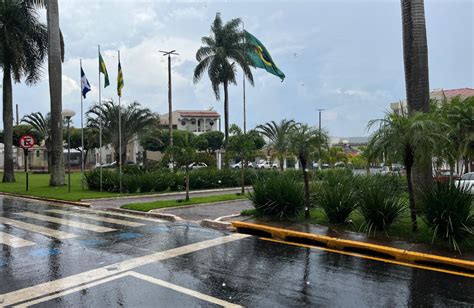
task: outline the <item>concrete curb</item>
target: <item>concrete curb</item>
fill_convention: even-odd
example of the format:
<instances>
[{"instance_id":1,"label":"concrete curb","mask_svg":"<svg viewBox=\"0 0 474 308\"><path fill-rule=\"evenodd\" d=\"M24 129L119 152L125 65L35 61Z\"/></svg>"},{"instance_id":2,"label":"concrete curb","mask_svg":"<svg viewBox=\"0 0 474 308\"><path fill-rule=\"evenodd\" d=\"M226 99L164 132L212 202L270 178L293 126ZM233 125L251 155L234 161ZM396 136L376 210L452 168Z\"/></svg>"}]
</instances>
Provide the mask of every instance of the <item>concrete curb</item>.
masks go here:
<instances>
[{"instance_id":1,"label":"concrete curb","mask_svg":"<svg viewBox=\"0 0 474 308\"><path fill-rule=\"evenodd\" d=\"M162 219L174 222L177 221L181 221L184 219L182 219L178 216L170 214L163 214L159 213L147 212L137 211L124 209L116 208L109 208L105 209L107 211L131 214L141 216L150 217L155 218Z\"/></svg>"},{"instance_id":2,"label":"concrete curb","mask_svg":"<svg viewBox=\"0 0 474 308\"><path fill-rule=\"evenodd\" d=\"M47 202L58 203L67 204L84 207L89 207L92 205L91 204L83 202L79 202L66 200L56 199L41 197L26 195L9 193L5 192L0 192L0 195L4 195L5 196L21 198L35 200Z\"/></svg>"},{"instance_id":3,"label":"concrete curb","mask_svg":"<svg viewBox=\"0 0 474 308\"><path fill-rule=\"evenodd\" d=\"M186 193L183 191L181 192L158 193L153 194L133 195L127 195L115 197L96 198L90 199L83 199L80 201L104 201L124 199L133 199L148 198L152 198L164 196L164 197L184 195ZM220 192L231 191L239 189L241 189L241 187L232 187L230 188L209 189L205 190L198 190L190 191L190 194L201 193L207 193ZM245 189L249 189L253 187L252 186L246 186Z\"/></svg>"},{"instance_id":4,"label":"concrete curb","mask_svg":"<svg viewBox=\"0 0 474 308\"><path fill-rule=\"evenodd\" d=\"M224 222L213 220L207 219L203 219L202 221L201 219L200 225L204 227L216 229L224 231L235 231L235 229L232 225L232 224L228 222Z\"/></svg>"},{"instance_id":5,"label":"concrete curb","mask_svg":"<svg viewBox=\"0 0 474 308\"><path fill-rule=\"evenodd\" d=\"M383 258L401 260L411 263L434 266L435 267L447 267L465 271L474 272L474 261L470 261L417 252L363 242L342 239L316 234L308 233L273 227L252 223L233 221L232 225L236 228L238 232L247 233L273 238L282 239L290 242L294 242L340 250L372 255L382 256Z\"/></svg>"}]
</instances>

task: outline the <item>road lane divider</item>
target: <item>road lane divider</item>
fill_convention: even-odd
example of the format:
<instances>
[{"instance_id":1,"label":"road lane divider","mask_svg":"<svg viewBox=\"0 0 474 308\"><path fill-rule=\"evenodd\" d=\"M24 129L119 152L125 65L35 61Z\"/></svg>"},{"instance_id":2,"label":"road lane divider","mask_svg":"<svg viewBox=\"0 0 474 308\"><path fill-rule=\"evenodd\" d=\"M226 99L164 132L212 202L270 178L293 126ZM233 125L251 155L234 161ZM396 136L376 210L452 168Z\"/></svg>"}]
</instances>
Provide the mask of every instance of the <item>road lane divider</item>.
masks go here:
<instances>
[{"instance_id":1,"label":"road lane divider","mask_svg":"<svg viewBox=\"0 0 474 308\"><path fill-rule=\"evenodd\" d=\"M15 214L17 215L38 220L40 220L55 223L72 227L91 231L101 233L115 231L115 229L90 224L81 222L58 218L50 216L38 214L30 212L20 212Z\"/></svg>"},{"instance_id":2,"label":"road lane divider","mask_svg":"<svg viewBox=\"0 0 474 308\"><path fill-rule=\"evenodd\" d=\"M273 227L265 225L238 221L233 221L232 225L238 232L276 239L280 239L285 241L332 249L336 251L342 251L373 256L386 259L405 261L410 263L465 272L474 274L474 261L471 261L459 259L424 253L364 242L336 238L328 236Z\"/></svg>"},{"instance_id":3,"label":"road lane divider","mask_svg":"<svg viewBox=\"0 0 474 308\"><path fill-rule=\"evenodd\" d=\"M97 215L81 213L74 212L70 211L60 210L48 210L45 212L51 213L58 214L75 217L83 218L104 222L131 227L136 227L143 226L146 224L135 222L129 221L121 219L110 218Z\"/></svg>"},{"instance_id":4,"label":"road lane divider","mask_svg":"<svg viewBox=\"0 0 474 308\"><path fill-rule=\"evenodd\" d=\"M36 233L42 234L51 237L59 239L68 239L77 237L77 235L69 233L62 231L52 229L32 224L17 220L7 218L3 217L0 217L0 223L13 226L22 229Z\"/></svg>"},{"instance_id":5,"label":"road lane divider","mask_svg":"<svg viewBox=\"0 0 474 308\"><path fill-rule=\"evenodd\" d=\"M8 233L0 232L0 245L3 244L9 246L13 248L18 248L35 245L35 243L9 234Z\"/></svg>"}]
</instances>

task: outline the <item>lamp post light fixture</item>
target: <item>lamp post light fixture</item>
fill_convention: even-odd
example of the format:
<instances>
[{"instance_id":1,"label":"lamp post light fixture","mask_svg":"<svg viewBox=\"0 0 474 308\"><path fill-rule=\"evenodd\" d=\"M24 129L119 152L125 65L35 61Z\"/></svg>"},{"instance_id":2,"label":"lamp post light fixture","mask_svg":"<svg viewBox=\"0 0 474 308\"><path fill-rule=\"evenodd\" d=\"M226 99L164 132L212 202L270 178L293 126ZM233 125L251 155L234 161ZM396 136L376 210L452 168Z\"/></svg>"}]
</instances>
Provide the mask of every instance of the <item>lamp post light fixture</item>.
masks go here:
<instances>
[{"instance_id":1,"label":"lamp post light fixture","mask_svg":"<svg viewBox=\"0 0 474 308\"><path fill-rule=\"evenodd\" d=\"M75 114L76 113L72 110L68 109L64 109L61 114L67 121L67 131L68 149L68 153L67 157L68 165L68 191L70 194L71 190L71 178L70 159L70 125L71 119Z\"/></svg>"}]
</instances>

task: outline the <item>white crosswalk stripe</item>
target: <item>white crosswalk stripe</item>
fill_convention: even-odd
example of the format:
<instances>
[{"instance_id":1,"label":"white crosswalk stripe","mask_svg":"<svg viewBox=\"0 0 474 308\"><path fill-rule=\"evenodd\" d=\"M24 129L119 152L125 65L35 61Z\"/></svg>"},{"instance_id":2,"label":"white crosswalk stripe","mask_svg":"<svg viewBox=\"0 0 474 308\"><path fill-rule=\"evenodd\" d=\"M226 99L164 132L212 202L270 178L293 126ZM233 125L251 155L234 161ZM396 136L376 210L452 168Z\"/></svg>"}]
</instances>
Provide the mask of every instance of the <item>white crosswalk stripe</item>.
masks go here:
<instances>
[{"instance_id":1,"label":"white crosswalk stripe","mask_svg":"<svg viewBox=\"0 0 474 308\"><path fill-rule=\"evenodd\" d=\"M81 213L74 212L61 210L47 210L47 212L52 213L71 216L76 217L84 218L93 220L105 222L114 224L127 226L134 227L142 226L145 224L141 223L135 222L119 219L110 218L96 215Z\"/></svg>"},{"instance_id":2,"label":"white crosswalk stripe","mask_svg":"<svg viewBox=\"0 0 474 308\"><path fill-rule=\"evenodd\" d=\"M21 212L15 214L25 217L37 219L39 220L51 222L68 226L82 229L101 233L115 231L115 229L85 223L63 219L45 215L38 214L30 212Z\"/></svg>"},{"instance_id":3,"label":"white crosswalk stripe","mask_svg":"<svg viewBox=\"0 0 474 308\"><path fill-rule=\"evenodd\" d=\"M67 239L77 237L77 235L69 233L62 231L52 229L32 224L17 220L6 218L4 217L0 217L0 223L17 227L29 231L41 234L55 238L60 239Z\"/></svg>"},{"instance_id":4,"label":"white crosswalk stripe","mask_svg":"<svg viewBox=\"0 0 474 308\"><path fill-rule=\"evenodd\" d=\"M0 245L2 244L13 247L14 248L20 248L22 247L35 245L35 243L17 237L6 233L0 232Z\"/></svg>"}]
</instances>

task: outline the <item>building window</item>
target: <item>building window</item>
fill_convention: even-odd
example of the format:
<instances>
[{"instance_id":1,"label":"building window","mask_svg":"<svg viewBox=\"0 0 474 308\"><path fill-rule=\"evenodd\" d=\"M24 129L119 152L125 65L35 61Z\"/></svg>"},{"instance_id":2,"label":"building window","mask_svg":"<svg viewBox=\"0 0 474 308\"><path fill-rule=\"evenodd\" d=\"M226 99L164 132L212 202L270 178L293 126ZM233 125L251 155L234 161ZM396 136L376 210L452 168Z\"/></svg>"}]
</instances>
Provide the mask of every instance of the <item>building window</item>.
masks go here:
<instances>
[{"instance_id":1,"label":"building window","mask_svg":"<svg viewBox=\"0 0 474 308\"><path fill-rule=\"evenodd\" d=\"M201 132L201 120L199 120L197 121L198 125L198 130L197 128L198 132Z\"/></svg>"},{"instance_id":2,"label":"building window","mask_svg":"<svg viewBox=\"0 0 474 308\"><path fill-rule=\"evenodd\" d=\"M214 125L214 121L211 120L209 123L210 126L213 126Z\"/></svg>"}]
</instances>

